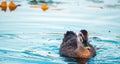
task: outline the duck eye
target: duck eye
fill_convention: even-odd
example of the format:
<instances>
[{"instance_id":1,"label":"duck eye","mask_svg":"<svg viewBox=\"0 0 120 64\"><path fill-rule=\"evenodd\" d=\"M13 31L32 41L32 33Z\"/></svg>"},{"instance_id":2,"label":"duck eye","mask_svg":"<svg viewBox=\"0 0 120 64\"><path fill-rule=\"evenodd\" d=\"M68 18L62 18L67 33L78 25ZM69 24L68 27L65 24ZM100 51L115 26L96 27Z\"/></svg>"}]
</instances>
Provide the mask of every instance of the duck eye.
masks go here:
<instances>
[{"instance_id":1,"label":"duck eye","mask_svg":"<svg viewBox=\"0 0 120 64\"><path fill-rule=\"evenodd\" d=\"M81 36L82 38L82 34L78 34Z\"/></svg>"}]
</instances>

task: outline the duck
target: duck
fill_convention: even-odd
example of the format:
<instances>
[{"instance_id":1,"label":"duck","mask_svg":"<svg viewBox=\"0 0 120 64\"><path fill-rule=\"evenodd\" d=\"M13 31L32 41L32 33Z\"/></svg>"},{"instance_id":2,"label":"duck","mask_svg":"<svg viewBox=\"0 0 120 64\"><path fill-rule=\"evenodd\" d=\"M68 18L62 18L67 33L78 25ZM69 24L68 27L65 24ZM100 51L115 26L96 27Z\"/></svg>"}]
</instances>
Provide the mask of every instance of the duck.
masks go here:
<instances>
[{"instance_id":1,"label":"duck","mask_svg":"<svg viewBox=\"0 0 120 64\"><path fill-rule=\"evenodd\" d=\"M60 46L60 50L59 51L61 56L69 57L74 58L84 58L88 59L92 57L96 56L96 52L94 48L88 41L88 34L87 30L80 30L80 33L76 34L75 32L71 31L67 31L64 35L64 37Z\"/></svg>"}]
</instances>

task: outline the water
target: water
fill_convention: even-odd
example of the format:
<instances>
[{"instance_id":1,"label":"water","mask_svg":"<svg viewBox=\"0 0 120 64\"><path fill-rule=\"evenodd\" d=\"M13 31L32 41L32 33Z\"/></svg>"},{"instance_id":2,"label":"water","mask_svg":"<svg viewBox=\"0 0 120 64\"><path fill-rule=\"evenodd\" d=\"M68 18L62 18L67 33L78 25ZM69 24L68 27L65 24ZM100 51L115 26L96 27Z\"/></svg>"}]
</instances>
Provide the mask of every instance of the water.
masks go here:
<instances>
[{"instance_id":1,"label":"water","mask_svg":"<svg viewBox=\"0 0 120 64\"><path fill-rule=\"evenodd\" d=\"M77 61L76 59L68 58L63 57L59 56L59 48L62 41L63 35L67 30L72 30L78 33L81 29L85 29L88 30L89 34L89 39L90 43L94 46L97 52L97 55L93 58L87 61L84 61L88 64L105 64L103 63L110 64L119 64L120 62L120 28L119 30L120 24L120 6L119 0L114 0L116 1L110 0L98 0L100 1L94 0L83 0L79 1L79 0L74 1L70 0L53 0L53 3L49 3L50 8L46 12L42 11L39 7L37 8L31 8L30 5L31 7L30 1L22 0L13 0L16 4L21 4L21 7L18 7L15 11L11 12L10 12L8 8L6 12L0 11L0 64L72 64L81 63L81 60ZM37 5L41 5L39 2ZM2 0L0 0L1 3Z\"/></svg>"}]
</instances>

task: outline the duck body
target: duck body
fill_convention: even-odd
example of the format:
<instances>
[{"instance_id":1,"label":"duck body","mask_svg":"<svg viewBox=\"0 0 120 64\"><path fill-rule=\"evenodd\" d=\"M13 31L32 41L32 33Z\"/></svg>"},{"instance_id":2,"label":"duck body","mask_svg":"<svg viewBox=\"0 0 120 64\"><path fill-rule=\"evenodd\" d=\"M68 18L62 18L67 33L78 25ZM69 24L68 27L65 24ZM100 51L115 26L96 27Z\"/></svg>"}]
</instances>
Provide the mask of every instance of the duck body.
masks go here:
<instances>
[{"instance_id":1,"label":"duck body","mask_svg":"<svg viewBox=\"0 0 120 64\"><path fill-rule=\"evenodd\" d=\"M74 32L70 31L68 31L65 35L63 39L62 44L60 46L60 55L63 56L75 58L90 58L96 55L96 52L93 46L89 43L88 42L89 49L85 47L84 46L81 41L80 36L77 36Z\"/></svg>"}]
</instances>

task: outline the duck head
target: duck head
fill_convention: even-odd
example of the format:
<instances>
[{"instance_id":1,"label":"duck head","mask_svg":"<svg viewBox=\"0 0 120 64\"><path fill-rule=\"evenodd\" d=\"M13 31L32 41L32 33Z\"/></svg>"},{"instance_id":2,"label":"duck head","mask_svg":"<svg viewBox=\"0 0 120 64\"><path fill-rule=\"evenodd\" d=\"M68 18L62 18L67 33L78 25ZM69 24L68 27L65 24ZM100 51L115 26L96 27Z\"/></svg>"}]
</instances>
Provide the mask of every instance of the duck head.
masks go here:
<instances>
[{"instance_id":1,"label":"duck head","mask_svg":"<svg viewBox=\"0 0 120 64\"><path fill-rule=\"evenodd\" d=\"M88 34L87 30L80 30L79 36L83 37L82 38L82 43L84 47L87 47L88 45Z\"/></svg>"},{"instance_id":2,"label":"duck head","mask_svg":"<svg viewBox=\"0 0 120 64\"><path fill-rule=\"evenodd\" d=\"M68 36L75 36L76 34L72 31L68 31L64 34L64 38Z\"/></svg>"},{"instance_id":3,"label":"duck head","mask_svg":"<svg viewBox=\"0 0 120 64\"><path fill-rule=\"evenodd\" d=\"M64 35L63 41L65 42L70 39L74 37L77 37L76 33L75 33L72 31L67 31Z\"/></svg>"}]
</instances>

